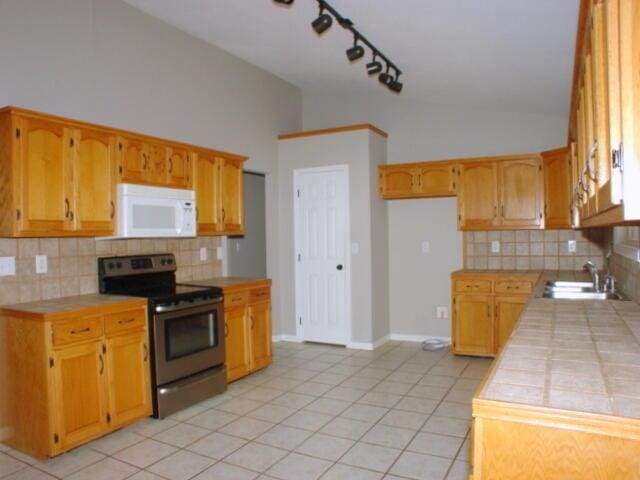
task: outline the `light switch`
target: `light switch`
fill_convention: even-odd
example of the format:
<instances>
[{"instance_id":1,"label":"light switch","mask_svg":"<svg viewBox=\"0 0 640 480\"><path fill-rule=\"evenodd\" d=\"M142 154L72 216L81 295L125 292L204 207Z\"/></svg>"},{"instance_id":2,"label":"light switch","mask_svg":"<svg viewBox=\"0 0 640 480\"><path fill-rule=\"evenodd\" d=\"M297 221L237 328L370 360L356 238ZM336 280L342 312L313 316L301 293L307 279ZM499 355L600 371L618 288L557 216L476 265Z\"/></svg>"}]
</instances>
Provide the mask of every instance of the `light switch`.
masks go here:
<instances>
[{"instance_id":1,"label":"light switch","mask_svg":"<svg viewBox=\"0 0 640 480\"><path fill-rule=\"evenodd\" d=\"M205 247L201 247L200 250L200 261L206 261L207 259L207 248Z\"/></svg>"},{"instance_id":2,"label":"light switch","mask_svg":"<svg viewBox=\"0 0 640 480\"><path fill-rule=\"evenodd\" d=\"M423 241L421 244L421 250L423 254L431 253L430 252L430 242L428 241Z\"/></svg>"},{"instance_id":3,"label":"light switch","mask_svg":"<svg viewBox=\"0 0 640 480\"><path fill-rule=\"evenodd\" d=\"M220 247L217 247L217 259L219 260L223 260L224 258L224 249L221 245Z\"/></svg>"},{"instance_id":4,"label":"light switch","mask_svg":"<svg viewBox=\"0 0 640 480\"><path fill-rule=\"evenodd\" d=\"M500 253L500 241L491 241L491 252L494 253Z\"/></svg>"},{"instance_id":5,"label":"light switch","mask_svg":"<svg viewBox=\"0 0 640 480\"><path fill-rule=\"evenodd\" d=\"M11 276L16 274L16 270L15 257L11 256L6 257L0 257L0 276Z\"/></svg>"},{"instance_id":6,"label":"light switch","mask_svg":"<svg viewBox=\"0 0 640 480\"><path fill-rule=\"evenodd\" d=\"M436 317L439 319L445 319L449 317L448 307L444 306L440 306L436 307Z\"/></svg>"},{"instance_id":7,"label":"light switch","mask_svg":"<svg viewBox=\"0 0 640 480\"><path fill-rule=\"evenodd\" d=\"M567 243L567 248L569 253L575 253L576 251L576 241L574 240L569 240Z\"/></svg>"},{"instance_id":8,"label":"light switch","mask_svg":"<svg viewBox=\"0 0 640 480\"><path fill-rule=\"evenodd\" d=\"M47 273L48 269L48 265L47 256L45 255L37 255L35 258L35 263L36 273L39 274Z\"/></svg>"}]
</instances>

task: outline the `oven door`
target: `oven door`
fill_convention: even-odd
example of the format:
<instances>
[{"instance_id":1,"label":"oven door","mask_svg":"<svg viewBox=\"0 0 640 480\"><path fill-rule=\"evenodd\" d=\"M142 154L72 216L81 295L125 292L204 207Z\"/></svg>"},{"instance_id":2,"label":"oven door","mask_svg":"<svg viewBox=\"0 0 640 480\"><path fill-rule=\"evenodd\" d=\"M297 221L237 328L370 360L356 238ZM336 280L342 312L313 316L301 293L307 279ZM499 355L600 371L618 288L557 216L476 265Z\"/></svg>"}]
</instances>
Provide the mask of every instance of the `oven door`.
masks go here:
<instances>
[{"instance_id":1,"label":"oven door","mask_svg":"<svg viewBox=\"0 0 640 480\"><path fill-rule=\"evenodd\" d=\"M154 332L154 352L156 385L162 385L223 364L225 360L224 323L222 303L218 302L186 309L163 313L155 313L153 318Z\"/></svg>"}]
</instances>

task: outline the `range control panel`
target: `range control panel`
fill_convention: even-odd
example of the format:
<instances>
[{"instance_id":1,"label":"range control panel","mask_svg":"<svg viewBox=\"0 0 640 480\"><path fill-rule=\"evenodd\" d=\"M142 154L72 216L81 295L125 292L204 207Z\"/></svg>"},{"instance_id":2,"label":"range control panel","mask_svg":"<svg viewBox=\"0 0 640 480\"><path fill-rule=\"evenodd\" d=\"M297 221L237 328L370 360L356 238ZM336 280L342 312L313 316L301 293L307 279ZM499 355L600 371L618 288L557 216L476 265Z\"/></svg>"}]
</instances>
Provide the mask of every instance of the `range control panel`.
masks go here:
<instances>
[{"instance_id":1,"label":"range control panel","mask_svg":"<svg viewBox=\"0 0 640 480\"><path fill-rule=\"evenodd\" d=\"M106 257L98 259L98 266L99 272L102 277L117 277L130 275L143 274L162 272L174 272L176 268L175 258L173 254L169 253L165 254L145 255L138 256Z\"/></svg>"}]
</instances>

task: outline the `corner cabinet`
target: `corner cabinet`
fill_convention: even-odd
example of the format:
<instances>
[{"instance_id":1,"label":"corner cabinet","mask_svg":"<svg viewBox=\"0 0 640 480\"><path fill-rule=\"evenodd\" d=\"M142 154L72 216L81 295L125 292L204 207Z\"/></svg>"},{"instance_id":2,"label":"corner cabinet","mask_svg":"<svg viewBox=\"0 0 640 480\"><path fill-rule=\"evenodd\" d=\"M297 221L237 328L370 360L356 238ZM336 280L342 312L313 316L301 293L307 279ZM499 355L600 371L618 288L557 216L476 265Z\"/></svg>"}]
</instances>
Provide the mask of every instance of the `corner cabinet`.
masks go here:
<instances>
[{"instance_id":1,"label":"corner cabinet","mask_svg":"<svg viewBox=\"0 0 640 480\"><path fill-rule=\"evenodd\" d=\"M521 313L529 299L539 276L537 273L499 272L468 272L462 271L452 273L452 350L455 354L482 356L495 356L506 343Z\"/></svg>"},{"instance_id":2,"label":"corner cabinet","mask_svg":"<svg viewBox=\"0 0 640 480\"><path fill-rule=\"evenodd\" d=\"M0 312L2 318L0 339L3 355L0 366L7 387L0 393L2 397L1 422L8 434L3 440L9 446L38 458L55 456L152 414L148 333L145 302L140 300L128 300L100 305L100 296L94 295L88 300L84 297L76 311L64 304L60 310L42 314L5 307ZM86 307L92 298L96 302L95 306Z\"/></svg>"},{"instance_id":3,"label":"corner cabinet","mask_svg":"<svg viewBox=\"0 0 640 480\"><path fill-rule=\"evenodd\" d=\"M202 216L198 223L200 235L242 235L244 230L243 189L243 163L246 157L184 144L12 107L0 108L0 199L0 235L7 237L111 236L115 233L117 208L116 183L128 183L197 190Z\"/></svg>"},{"instance_id":4,"label":"corner cabinet","mask_svg":"<svg viewBox=\"0 0 640 480\"><path fill-rule=\"evenodd\" d=\"M220 279L221 285L212 280L211 285L222 286L224 298L225 339L227 378L228 382L234 381L269 365L272 360L272 335L270 289L271 281L258 279Z\"/></svg>"},{"instance_id":5,"label":"corner cabinet","mask_svg":"<svg viewBox=\"0 0 640 480\"><path fill-rule=\"evenodd\" d=\"M203 235L240 235L244 233L243 176L243 167L244 157L215 155L204 152L197 152L193 154L195 159L194 164L195 187L197 206L197 214L198 234Z\"/></svg>"},{"instance_id":6,"label":"corner cabinet","mask_svg":"<svg viewBox=\"0 0 640 480\"><path fill-rule=\"evenodd\" d=\"M544 187L544 214L545 228L554 229L564 229L572 227L571 220L571 162L570 149L565 148L540 153L541 154L543 165Z\"/></svg>"}]
</instances>

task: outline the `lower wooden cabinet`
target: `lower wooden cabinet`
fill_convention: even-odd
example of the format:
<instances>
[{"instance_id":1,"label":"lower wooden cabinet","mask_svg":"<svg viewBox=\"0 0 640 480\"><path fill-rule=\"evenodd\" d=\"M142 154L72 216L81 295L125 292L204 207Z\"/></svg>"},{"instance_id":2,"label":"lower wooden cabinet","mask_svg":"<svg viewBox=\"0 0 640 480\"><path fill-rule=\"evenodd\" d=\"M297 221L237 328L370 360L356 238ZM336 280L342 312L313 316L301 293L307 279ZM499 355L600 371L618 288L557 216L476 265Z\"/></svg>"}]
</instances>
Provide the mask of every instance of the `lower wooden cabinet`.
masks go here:
<instances>
[{"instance_id":1,"label":"lower wooden cabinet","mask_svg":"<svg viewBox=\"0 0 640 480\"><path fill-rule=\"evenodd\" d=\"M528 300L539 275L535 273L495 272L486 273L478 272L454 272L452 276L452 319L453 353L465 355L494 356L500 351L508 339L522 311Z\"/></svg>"},{"instance_id":2,"label":"lower wooden cabinet","mask_svg":"<svg viewBox=\"0 0 640 480\"><path fill-rule=\"evenodd\" d=\"M266 280L243 284L236 284L223 287L224 303L227 381L231 382L269 365L272 360L272 345L271 306L269 289L270 281Z\"/></svg>"},{"instance_id":3,"label":"lower wooden cabinet","mask_svg":"<svg viewBox=\"0 0 640 480\"><path fill-rule=\"evenodd\" d=\"M12 310L10 306L0 309L0 351L5 352L0 358L0 367L6 386L0 392L0 439L7 445L36 457L50 457L62 453L146 416L152 413L148 335L146 317L146 302L142 300L130 300L118 303L43 314Z\"/></svg>"}]
</instances>

